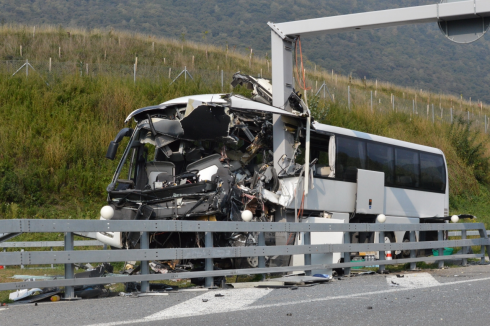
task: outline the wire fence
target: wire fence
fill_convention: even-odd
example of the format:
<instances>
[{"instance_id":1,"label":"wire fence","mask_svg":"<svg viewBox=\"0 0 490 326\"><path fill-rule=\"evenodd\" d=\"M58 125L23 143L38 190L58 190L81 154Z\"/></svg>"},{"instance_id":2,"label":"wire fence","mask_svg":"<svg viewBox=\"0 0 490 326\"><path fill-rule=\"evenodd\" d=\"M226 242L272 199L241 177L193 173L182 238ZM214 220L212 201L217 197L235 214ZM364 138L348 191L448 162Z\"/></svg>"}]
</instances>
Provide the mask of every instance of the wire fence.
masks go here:
<instances>
[{"instance_id":1,"label":"wire fence","mask_svg":"<svg viewBox=\"0 0 490 326\"><path fill-rule=\"evenodd\" d=\"M472 108L444 107L438 104L428 102L413 94L399 97L384 91L382 92L357 85L351 85L332 77L322 80L313 75L308 78L307 83L312 95L317 95L325 100L334 102L349 109L354 109L358 107L368 107L374 112L384 113L397 112L402 112L414 117L424 118L435 123L452 123L457 116L471 123L473 129L488 133L489 119L482 109ZM100 76L110 76L131 79L136 83L140 80L146 79L156 83L171 82L181 79L188 81L199 79L208 83L220 85L223 92L231 91L230 82L234 73L233 71L195 69L191 67L184 67L114 64L92 64L80 62L56 62L51 60L44 62L33 62L16 60L0 61L0 73L11 75L22 75L28 77L37 74L47 81L51 82L66 75L75 75L96 77ZM253 75L271 79L271 72L260 69Z\"/></svg>"},{"instance_id":2,"label":"wire fence","mask_svg":"<svg viewBox=\"0 0 490 326\"><path fill-rule=\"evenodd\" d=\"M316 95L325 100L334 102L348 109L354 109L357 107L366 107L372 111L386 114L394 112L404 113L411 116L426 119L435 123L452 123L457 117L471 123L472 129L481 131L487 134L489 127L489 117L479 107L465 108L460 108L456 106L450 107L445 107L438 103L428 103L426 99L421 100L412 94L404 94L400 98L394 95L386 92L381 92L364 87L338 83L335 79L316 80L313 78L308 81L307 85L312 95Z\"/></svg>"}]
</instances>

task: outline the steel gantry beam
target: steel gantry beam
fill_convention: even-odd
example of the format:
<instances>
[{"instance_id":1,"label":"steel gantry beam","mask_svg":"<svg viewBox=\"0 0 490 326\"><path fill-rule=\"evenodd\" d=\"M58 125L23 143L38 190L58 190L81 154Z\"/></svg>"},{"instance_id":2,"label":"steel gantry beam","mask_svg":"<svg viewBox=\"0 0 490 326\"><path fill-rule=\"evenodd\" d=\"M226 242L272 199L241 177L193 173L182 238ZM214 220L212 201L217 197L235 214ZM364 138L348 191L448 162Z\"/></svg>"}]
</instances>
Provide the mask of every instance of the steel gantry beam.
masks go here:
<instances>
[{"instance_id":1,"label":"steel gantry beam","mask_svg":"<svg viewBox=\"0 0 490 326\"><path fill-rule=\"evenodd\" d=\"M280 23L268 23L271 28L272 74L273 84L273 106L285 108L285 104L293 88L293 40L298 36L314 35L338 33L405 25L457 20L479 17L485 17L490 16L490 0L482 0L454 1L447 0L451 2L420 6L360 13L288 22ZM280 147L280 142L276 145Z\"/></svg>"},{"instance_id":2,"label":"steel gantry beam","mask_svg":"<svg viewBox=\"0 0 490 326\"><path fill-rule=\"evenodd\" d=\"M490 16L490 0L447 0L447 2L437 4L344 15L280 23L267 23L271 28L272 80L273 106L288 110L287 101L294 87L293 66L294 41L298 36L328 34L405 25L436 22L445 22L446 36L449 36L447 25L462 22L461 26L453 30L454 34L480 35L474 39L482 36L490 23L489 18L481 18ZM274 160L275 167L280 171L282 167L278 162L285 157L291 158L293 154L292 144L294 144L291 134L285 130L284 123L278 114L273 117L273 138ZM464 20L480 18L483 23L476 22L477 29L481 25L483 31L477 32L468 27ZM307 183L305 183L305 190L307 193ZM307 180L307 173L304 174ZM457 42L454 38L450 39Z\"/></svg>"}]
</instances>

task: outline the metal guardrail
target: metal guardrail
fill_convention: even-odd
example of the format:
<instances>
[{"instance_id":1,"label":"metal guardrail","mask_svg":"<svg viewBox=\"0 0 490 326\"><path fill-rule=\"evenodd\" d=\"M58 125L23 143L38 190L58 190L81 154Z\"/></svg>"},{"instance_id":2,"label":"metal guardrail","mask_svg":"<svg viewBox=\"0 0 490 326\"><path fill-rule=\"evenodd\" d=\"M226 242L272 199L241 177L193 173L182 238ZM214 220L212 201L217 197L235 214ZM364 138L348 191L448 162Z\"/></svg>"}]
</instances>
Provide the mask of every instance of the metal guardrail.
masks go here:
<instances>
[{"instance_id":1,"label":"metal guardrail","mask_svg":"<svg viewBox=\"0 0 490 326\"><path fill-rule=\"evenodd\" d=\"M451 231L453 232L448 232L448 236L451 237L458 236L462 236L461 231ZM466 234L468 236L478 236L480 235L478 231L467 231ZM490 230L486 230L487 234L490 234Z\"/></svg>"},{"instance_id":2,"label":"metal guardrail","mask_svg":"<svg viewBox=\"0 0 490 326\"><path fill-rule=\"evenodd\" d=\"M64 247L65 243L64 241L27 241L23 242L0 242L0 248L45 248L60 247ZM78 241L74 241L74 247L85 246L104 246L105 244L97 240L82 240Z\"/></svg>"},{"instance_id":3,"label":"metal guardrail","mask_svg":"<svg viewBox=\"0 0 490 326\"><path fill-rule=\"evenodd\" d=\"M65 264L65 279L59 280L4 283L0 285L0 290L7 290L40 287L65 286L65 298L73 298L74 292L73 287L81 285L133 282L141 282L141 292L149 291L149 281L206 277L206 286L212 286L214 277L235 275L306 271L307 275L311 275L311 270L331 268L344 268L347 274L352 267L373 265L373 261L359 262L350 262L350 254L344 255L344 263L311 265L311 255L316 254L340 252L345 253L367 251L380 251L380 257L385 257L385 251L410 250L410 259L376 260L382 271L386 265L404 263L409 263L412 270L418 261L439 261L439 267L443 267L444 260L462 259L465 265L468 258L479 258L483 263L485 259L485 247L490 254L490 242L483 223L429 224L334 224L239 222L173 221L112 221L80 220L25 220L0 220L0 230L7 233L52 232L65 232L64 251L6 252L0 253L0 265ZM110 232L141 232L140 249L126 250L74 250L73 232L97 232L95 231ZM93 262L115 262L129 260L141 261L141 275L93 278L74 278L74 263ZM185 248L149 249L149 235L153 232L205 232L205 248ZM205 259L205 271L156 274L149 274L148 260ZM213 247L213 232L258 232L258 246L242 247ZM224 270L213 270L213 258L224 258L250 257L259 257L259 268ZM265 232L304 232L304 245L265 246ZM265 267L265 256L304 254L305 266ZM344 232L344 244L333 244L311 245L311 232ZM380 243L350 243L350 232L379 232ZM405 231L410 233L410 242L398 243L384 243L384 232ZM438 231L438 241L415 242L415 231ZM416 249L439 249L439 256L427 257L416 257ZM461 240L443 240L443 231L461 231ZM463 247L463 254L443 256L443 247ZM477 254L467 254L469 246L481 246L481 252ZM480 237L476 239L467 239L470 230L475 230Z\"/></svg>"}]
</instances>

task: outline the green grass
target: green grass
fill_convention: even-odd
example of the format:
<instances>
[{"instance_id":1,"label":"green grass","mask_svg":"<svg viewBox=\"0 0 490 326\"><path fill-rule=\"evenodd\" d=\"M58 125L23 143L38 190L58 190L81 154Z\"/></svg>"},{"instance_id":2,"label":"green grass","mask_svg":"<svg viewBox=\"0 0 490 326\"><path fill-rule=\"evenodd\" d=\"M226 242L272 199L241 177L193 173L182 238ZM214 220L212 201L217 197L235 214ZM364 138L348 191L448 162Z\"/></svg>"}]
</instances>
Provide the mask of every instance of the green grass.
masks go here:
<instances>
[{"instance_id":1,"label":"green grass","mask_svg":"<svg viewBox=\"0 0 490 326\"><path fill-rule=\"evenodd\" d=\"M105 202L105 189L111 178L118 159L112 161L105 159L106 147L123 125L124 118L136 108L162 102L172 98L193 94L220 92L220 85L200 80L185 83L181 80L172 85L165 81L158 83L142 79L135 85L132 80L106 76L93 77L67 76L49 87L39 78L10 77L0 74L0 117L3 121L0 133L0 218L87 219L96 219L100 208ZM425 119L395 112L387 113L373 112L360 105L349 111L340 105L320 101L313 109L315 116L320 122L436 147L443 150L448 161L450 183L451 213L469 213L478 216L478 221L490 226L489 203L490 192L487 184L476 178L474 168L466 162L451 139L451 124L433 124ZM488 137L482 133L474 132L475 142L483 144L483 153L489 153ZM52 234L44 240L53 240L60 237ZM26 235L21 240L32 240L32 236ZM239 89L242 94L247 92Z\"/></svg>"},{"instance_id":2,"label":"green grass","mask_svg":"<svg viewBox=\"0 0 490 326\"><path fill-rule=\"evenodd\" d=\"M108 144L123 126L124 119L133 109L155 104L184 95L221 92L219 80L198 79L185 83L182 79L171 85L166 78L158 81L141 78L135 85L131 77L121 78L108 73L90 77L77 74L56 76L48 85L37 74L13 76L0 73L0 178L0 218L85 219L97 219L99 208L105 204L106 189L119 158L114 161L104 159ZM361 95L353 99L353 109L349 111L342 104L341 93L337 93L337 104L310 99L312 110L316 119L325 123L440 148L444 151L448 161L450 184L450 213L467 213L475 215L490 228L488 173L488 164L483 164L490 152L488 136L480 132L464 132L463 128L452 128L450 124L435 123L418 116L414 117L406 113L370 111ZM54 28L38 28L34 39L28 37L24 27L0 29L0 57L15 59L46 60L51 56L55 61L119 64L132 64L136 54L141 65L163 65L163 58L177 66L190 63L194 55L196 68L214 70L219 66L227 71L268 69L266 59L256 58L250 67L248 57L219 48L187 42L183 43L141 35L131 35L114 31L110 32L70 30L70 37L65 30ZM416 93L419 100L434 99L437 95L378 82L377 97L389 98L392 93L399 98L408 98ZM61 234L25 234L15 240L61 240ZM374 89L374 83L352 80L351 90L368 91ZM308 73L308 81L329 79L330 75L320 69ZM344 89L349 81L346 77L338 76L338 89ZM469 161L466 154L472 152L480 143L479 156ZM23 58L17 53L19 43L24 45ZM58 59L58 44L65 50ZM239 89L235 91L245 94L247 90ZM448 96L441 101L453 101ZM462 151L459 144L466 146Z\"/></svg>"},{"instance_id":3,"label":"green grass","mask_svg":"<svg viewBox=\"0 0 490 326\"><path fill-rule=\"evenodd\" d=\"M109 143L122 127L125 117L136 108L162 102L168 99L198 93L217 93L221 86L200 80L185 84L182 80L169 87L168 82L158 83L142 80L136 85L130 80L123 80L112 77L89 78L74 76L66 76L58 83L48 88L39 78L10 78L0 75L0 116L3 120L0 130L0 214L1 218L66 218L89 219L97 217L97 213L105 199L105 189L111 178L118 159L111 161L104 158Z\"/></svg>"}]
</instances>

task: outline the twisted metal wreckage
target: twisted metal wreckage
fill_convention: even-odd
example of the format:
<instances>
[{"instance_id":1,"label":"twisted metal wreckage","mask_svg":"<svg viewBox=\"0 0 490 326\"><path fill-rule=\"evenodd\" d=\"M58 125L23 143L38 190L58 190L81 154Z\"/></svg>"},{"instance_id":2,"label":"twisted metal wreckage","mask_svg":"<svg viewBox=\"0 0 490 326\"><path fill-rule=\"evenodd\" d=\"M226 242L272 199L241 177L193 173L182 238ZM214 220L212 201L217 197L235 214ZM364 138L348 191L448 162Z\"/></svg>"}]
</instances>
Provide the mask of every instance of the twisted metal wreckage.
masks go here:
<instances>
[{"instance_id":1,"label":"twisted metal wreckage","mask_svg":"<svg viewBox=\"0 0 490 326\"><path fill-rule=\"evenodd\" d=\"M126 220L169 220L173 219L217 221L274 221L274 212L291 204L295 197L294 192L300 178L285 183L278 177L288 175L301 177L305 165L297 164L302 154L300 147L305 140L305 126L309 112L300 95L292 91L285 110L272 107L272 87L269 80L236 73L233 77L232 86L242 85L252 90L252 99L233 94L198 95L179 98L157 105L135 110L125 119L126 124L133 118L137 124L135 129L123 128L110 144L106 157L114 160L118 146L125 136L130 138L113 178L108 187L108 205L101 210L101 219ZM294 139L294 157L283 156L278 163L282 168L278 172L273 166L273 117L276 113L280 115L286 129ZM150 248L204 247L204 233L153 233L150 237ZM117 248L139 248L140 232L105 232L96 234L98 239ZM254 245L259 241L256 233L214 233L214 246L241 246ZM168 261L149 264L153 270L162 273L199 268L194 262ZM248 258L215 260L215 266L222 268L256 267L258 262L257 256ZM267 257L267 264L282 265L289 263L289 257ZM276 241L272 234L265 239L268 245L274 245ZM286 244L293 244L295 236L289 235Z\"/></svg>"}]
</instances>

